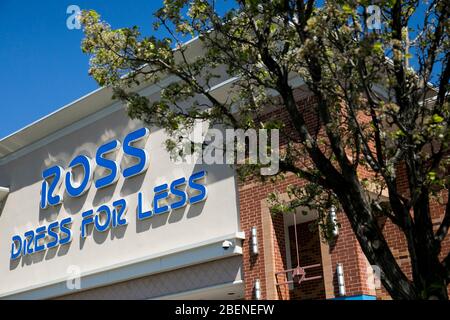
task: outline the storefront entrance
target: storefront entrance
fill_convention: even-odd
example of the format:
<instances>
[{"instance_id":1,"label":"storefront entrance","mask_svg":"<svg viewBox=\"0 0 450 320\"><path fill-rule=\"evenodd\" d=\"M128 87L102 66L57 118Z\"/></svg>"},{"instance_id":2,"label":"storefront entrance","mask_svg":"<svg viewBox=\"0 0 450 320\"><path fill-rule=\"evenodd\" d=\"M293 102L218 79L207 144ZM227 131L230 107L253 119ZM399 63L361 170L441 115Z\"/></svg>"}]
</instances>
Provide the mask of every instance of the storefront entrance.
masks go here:
<instances>
[{"instance_id":1,"label":"storefront entrance","mask_svg":"<svg viewBox=\"0 0 450 320\"><path fill-rule=\"evenodd\" d=\"M321 243L319 228L316 221L317 216L313 214L304 215L298 212L295 217L291 215L284 216L287 266L288 268L285 272L287 279L289 283L277 285L280 287L285 286L289 286L289 298L292 300L309 300L326 299L323 265L322 249L323 243ZM283 276L280 272L277 276Z\"/></svg>"}]
</instances>

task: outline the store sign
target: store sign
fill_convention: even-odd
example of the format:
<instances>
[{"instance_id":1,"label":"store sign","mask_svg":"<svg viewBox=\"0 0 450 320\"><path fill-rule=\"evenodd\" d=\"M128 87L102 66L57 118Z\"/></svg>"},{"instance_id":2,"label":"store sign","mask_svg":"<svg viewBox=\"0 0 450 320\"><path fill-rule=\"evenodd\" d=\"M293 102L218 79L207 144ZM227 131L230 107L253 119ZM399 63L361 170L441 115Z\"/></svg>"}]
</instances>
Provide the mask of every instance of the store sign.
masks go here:
<instances>
[{"instance_id":1,"label":"store sign","mask_svg":"<svg viewBox=\"0 0 450 320\"><path fill-rule=\"evenodd\" d=\"M126 179L145 173L149 166L149 156L146 150L135 145L141 142L145 145L150 132L147 128L142 128L128 134L124 139L123 144L118 140L111 141L97 148L95 160L85 155L78 155L70 162L67 169L57 166L46 169L42 174L43 181L41 188L40 208L44 210L50 207L54 207L62 204L64 191L70 198L78 198L85 194L94 185L96 189L103 189L116 184L120 176ZM137 217L136 222L155 216L168 213L172 210L183 208L188 204L195 204L206 200L207 194L207 189L205 185L206 171L194 172L190 177L181 177L171 182L156 186L153 190L152 205L149 209L144 207L142 192L138 193ZM46 226L41 226L34 230L27 231L23 235L16 235L12 236L11 259L15 259L71 242L73 238L73 233L71 229L73 218L69 217L59 221L53 222ZM110 204L104 204L97 208L86 211L81 214L81 223L80 238L86 238L88 225L94 225L95 231L102 232L129 224L126 215L128 208L128 201L124 199L119 199ZM135 159L134 163L128 167L121 170L119 161L106 157L122 148L124 156ZM107 173L103 176L93 180L95 168L103 168ZM75 171L81 169L83 173L81 178L75 179Z\"/></svg>"}]
</instances>

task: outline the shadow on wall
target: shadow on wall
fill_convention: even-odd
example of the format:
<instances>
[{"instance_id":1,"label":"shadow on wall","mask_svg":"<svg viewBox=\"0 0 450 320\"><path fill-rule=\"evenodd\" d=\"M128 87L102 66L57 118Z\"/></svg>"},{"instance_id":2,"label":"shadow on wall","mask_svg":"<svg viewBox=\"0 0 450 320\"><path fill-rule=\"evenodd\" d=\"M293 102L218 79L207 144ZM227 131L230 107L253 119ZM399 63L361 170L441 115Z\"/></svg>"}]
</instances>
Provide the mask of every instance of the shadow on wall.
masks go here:
<instances>
[{"instance_id":1,"label":"shadow on wall","mask_svg":"<svg viewBox=\"0 0 450 320\"><path fill-rule=\"evenodd\" d=\"M141 174L137 176L131 177L125 180L123 184L122 185L120 192L120 196L124 198L130 195L135 194L142 189L143 184L146 177L149 173L149 169L143 174Z\"/></svg>"},{"instance_id":2,"label":"shadow on wall","mask_svg":"<svg viewBox=\"0 0 450 320\"><path fill-rule=\"evenodd\" d=\"M60 205L52 207L49 207L45 209L43 209L39 207L39 223L41 224L47 222L51 222L57 220L58 217L62 207L61 203Z\"/></svg>"},{"instance_id":3,"label":"shadow on wall","mask_svg":"<svg viewBox=\"0 0 450 320\"><path fill-rule=\"evenodd\" d=\"M89 238L93 238L96 244L101 245L107 240L108 236L110 236L110 240L121 239L123 238L128 227L128 225L119 226L115 228L110 228L103 232L99 232L99 231L95 229L93 224L86 225L86 238L80 238L80 243L79 247L81 251L84 247L85 243Z\"/></svg>"},{"instance_id":4,"label":"shadow on wall","mask_svg":"<svg viewBox=\"0 0 450 320\"><path fill-rule=\"evenodd\" d=\"M120 188L120 197L124 198L137 193L142 190L146 176L152 171L151 166L148 171L143 174L124 180L120 186L116 183L104 189L96 189L94 185L82 196L77 198L71 198L65 191L63 197L63 204L45 209L39 209L39 223L56 221L62 210L71 215L80 214L85 206L90 194L94 193L93 203L88 208L97 207L112 200L117 189ZM136 232L140 233L151 229L155 229L165 225L179 222L184 219L191 219L199 216L204 212L205 201L193 205L189 205L162 215L157 216L141 221L136 221ZM116 138L122 141L124 135L133 130L123 125L116 136L106 129L101 138L97 135L93 137L81 131L77 141L87 141L72 154L84 154L94 158L96 149L100 144ZM27 256L23 256L15 260L10 260L10 270L14 270L20 265L24 267L60 256L66 255L71 247L71 243ZM86 240L91 236L98 245L104 243L108 237L112 240L121 239L125 236L128 225L115 228L111 228L104 232L98 232L93 225L88 225L86 238L80 238L79 249L83 249ZM186 179L193 173L203 170L208 172L206 185L210 186L217 182L228 178L233 174L231 170L224 170L223 165L219 164L208 165L202 164L196 164L190 174L186 174ZM59 159L72 159L68 152L64 152L54 156L48 154L48 146L40 150L48 155L45 166L57 165L66 166ZM19 177L15 190L30 185L29 179L24 179L26 175ZM21 163L19 167L23 166L29 160L30 154L19 159ZM144 199L144 209L150 207L151 199ZM40 164L42 170L32 178L41 180L40 174L44 168L44 164ZM62 144L60 140L51 144L51 148L55 148L54 143ZM120 150L117 156L119 160L123 156ZM130 210L127 215L136 214ZM61 145L57 150L65 150ZM152 129L152 133L159 130ZM108 125L114 126L114 123ZM39 201L35 202L39 205Z\"/></svg>"},{"instance_id":5,"label":"shadow on wall","mask_svg":"<svg viewBox=\"0 0 450 320\"><path fill-rule=\"evenodd\" d=\"M97 189L92 204L93 207L97 207L103 204L110 202L112 199L114 194L117 187L117 183L102 189Z\"/></svg>"},{"instance_id":6,"label":"shadow on wall","mask_svg":"<svg viewBox=\"0 0 450 320\"><path fill-rule=\"evenodd\" d=\"M65 256L68 252L73 242L69 242L69 243L43 251L29 255L23 256L19 258L14 260L10 260L10 271L15 270L20 264L22 268L23 267L42 262L45 258L46 261L53 259L56 256L60 257Z\"/></svg>"},{"instance_id":7,"label":"shadow on wall","mask_svg":"<svg viewBox=\"0 0 450 320\"><path fill-rule=\"evenodd\" d=\"M128 118L124 110L120 110L112 114L65 136L49 143L46 145L13 161L14 165L5 170L5 182L10 182L12 191L16 191L42 181L42 172L49 167L59 165L65 168L74 157L80 154L85 154L91 157L94 156L98 147L105 143L115 139L122 141L127 134L143 125L143 124L137 121L133 121ZM106 129L100 131L97 129L103 127ZM59 150L55 154L55 150ZM4 167L8 167L7 163Z\"/></svg>"},{"instance_id":8,"label":"shadow on wall","mask_svg":"<svg viewBox=\"0 0 450 320\"><path fill-rule=\"evenodd\" d=\"M4 199L0 201L0 218L2 215L3 211L5 207L6 202L8 199L9 194L7 194Z\"/></svg>"},{"instance_id":9,"label":"shadow on wall","mask_svg":"<svg viewBox=\"0 0 450 320\"><path fill-rule=\"evenodd\" d=\"M39 208L39 223L56 221L62 209L69 214L79 214L85 206L89 192L96 192L92 205L92 207L96 207L103 203L109 202L112 198L117 187L117 183L104 189L96 189L92 186L85 194L80 197L74 198L70 197L65 191L63 195L63 203L57 206L51 207L44 209ZM49 260L57 256L63 256L68 252L72 242L62 246L49 249L45 251L21 257L15 260L10 260L10 270L14 270L20 265L23 267L38 263L44 260ZM87 236L91 236L97 244L101 244L105 242L109 234L111 240L123 238L127 229L128 225L120 226L116 228L101 232L94 230L93 225L88 225ZM143 183L148 172L138 176L125 180L120 193L122 197L135 193L142 188ZM86 238L80 238L80 249L83 249ZM83 154L93 157L87 150L79 152Z\"/></svg>"},{"instance_id":10,"label":"shadow on wall","mask_svg":"<svg viewBox=\"0 0 450 320\"><path fill-rule=\"evenodd\" d=\"M122 139L122 136L134 129L130 129L126 126L122 126L120 133L116 134L111 130L106 129L95 142L91 140L87 141L81 146L76 149L70 157L68 153L62 153L55 156L48 153L47 157L40 169L41 172L47 168L54 165L59 165L66 169L67 163L63 163L62 159L70 159L76 155L82 154L88 156L93 160L95 157L97 148L105 142L117 139ZM109 202L112 198L117 187L117 183L104 189L95 189L94 182L92 182L91 188L83 196L76 198L71 198L64 190L63 203L64 211L70 214L78 214L83 208L90 192L96 192L92 205L95 207L103 203ZM56 220L61 210L61 206L57 206L39 210L39 220L41 224L43 221L50 222ZM130 194L139 189L143 182L144 176L139 177L143 180L134 185L134 190L126 191ZM100 172L101 168L96 168L94 175L96 177L101 176ZM127 180L122 188L126 189L128 185L132 185ZM121 152L117 152L116 159L121 156ZM82 176L82 171L77 173L75 173ZM127 192L121 192L122 194Z\"/></svg>"},{"instance_id":11,"label":"shadow on wall","mask_svg":"<svg viewBox=\"0 0 450 320\"><path fill-rule=\"evenodd\" d=\"M147 219L136 221L136 232L139 233L145 232L151 229L156 229L165 225L179 222L186 216L186 219L191 219L200 216L203 212L207 200L193 205L188 204L184 207L174 210L164 214L152 216ZM214 164L210 165L202 164L196 164L191 172L184 178L188 179L191 174L204 170L207 170L206 187L210 186L215 183L230 177L230 171L226 170L221 170L220 166L225 166L222 164ZM146 198L143 194L143 210L147 211L154 205L150 205L152 201L148 197ZM137 208L135 213L137 216ZM139 189L134 192L140 191ZM166 183L170 183L168 180Z\"/></svg>"}]
</instances>

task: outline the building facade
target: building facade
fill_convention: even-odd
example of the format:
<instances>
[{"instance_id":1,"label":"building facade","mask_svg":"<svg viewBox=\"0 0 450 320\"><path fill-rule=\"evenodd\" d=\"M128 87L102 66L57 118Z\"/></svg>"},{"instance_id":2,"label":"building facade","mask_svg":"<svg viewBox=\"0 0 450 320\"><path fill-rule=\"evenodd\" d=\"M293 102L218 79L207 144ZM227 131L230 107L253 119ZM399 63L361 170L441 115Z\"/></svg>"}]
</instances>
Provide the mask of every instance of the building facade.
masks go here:
<instances>
[{"instance_id":1,"label":"building facade","mask_svg":"<svg viewBox=\"0 0 450 320\"><path fill-rule=\"evenodd\" d=\"M276 184L254 181L239 182L235 172L228 165L203 165L172 162L164 144L166 136L163 130L149 127L139 121L130 120L122 103L111 100L111 90L103 87L0 141L0 298L5 299L317 299L389 299L389 295L378 283L375 270L369 265L343 213L337 212L339 232L331 243L322 241L314 212L283 216L270 214L267 196L272 191L284 192L287 185L304 183L292 175ZM380 221L394 254L407 274L411 275L406 243L400 231L389 221ZM311 106L316 102L299 80L293 79L299 105L311 123L315 123ZM139 88L142 94L157 100L161 84ZM432 210L437 228L445 209L437 204ZM226 95L227 80L216 85L217 96ZM279 111L273 111L267 115L289 121L286 115ZM447 236L442 252L450 251L450 241Z\"/></svg>"}]
</instances>

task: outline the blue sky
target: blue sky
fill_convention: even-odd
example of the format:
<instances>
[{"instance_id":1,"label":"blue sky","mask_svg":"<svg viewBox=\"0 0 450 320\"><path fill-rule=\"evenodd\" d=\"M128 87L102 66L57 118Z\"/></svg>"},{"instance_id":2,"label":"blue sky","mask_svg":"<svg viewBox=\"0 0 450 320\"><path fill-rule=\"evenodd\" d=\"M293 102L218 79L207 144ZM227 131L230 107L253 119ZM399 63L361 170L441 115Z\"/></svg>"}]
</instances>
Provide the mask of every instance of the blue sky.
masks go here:
<instances>
[{"instance_id":1,"label":"blue sky","mask_svg":"<svg viewBox=\"0 0 450 320\"><path fill-rule=\"evenodd\" d=\"M94 90L99 86L87 75L89 57L80 51L80 43L83 35L81 30L69 30L66 25L66 21L70 15L66 13L68 6L74 4L83 9L96 9L114 28L136 25L140 26L145 34L152 33L152 13L161 6L163 0L135 0L126 2L106 0L74 0L70 1L58 0L32 1L0 0L0 84L1 91L0 108L0 139Z\"/></svg>"},{"instance_id":2,"label":"blue sky","mask_svg":"<svg viewBox=\"0 0 450 320\"><path fill-rule=\"evenodd\" d=\"M83 35L81 30L69 30L65 23L71 14L65 13L70 5L77 5L82 9L94 9L101 14L103 19L109 22L113 28L126 27L136 25L140 27L143 34L148 35L154 33L152 26L153 19L152 15L162 4L162 0L134 0L130 1L116 0L50 0L34 1L0 0L0 86L1 90L0 109L0 139L12 133L96 89L98 85L87 74L89 57L81 52L80 45ZM221 5L221 11L232 5L233 0L228 0L225 5ZM422 19L412 22L416 24Z\"/></svg>"}]
</instances>

